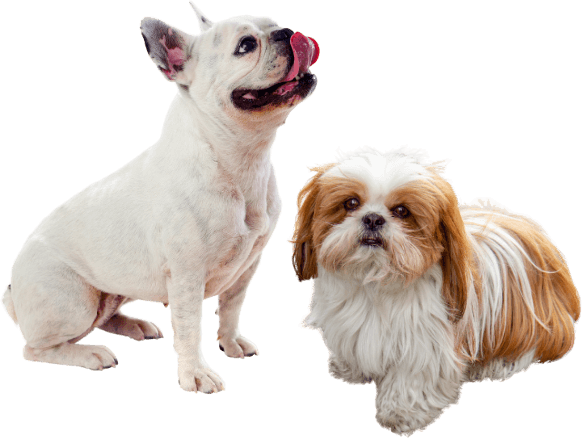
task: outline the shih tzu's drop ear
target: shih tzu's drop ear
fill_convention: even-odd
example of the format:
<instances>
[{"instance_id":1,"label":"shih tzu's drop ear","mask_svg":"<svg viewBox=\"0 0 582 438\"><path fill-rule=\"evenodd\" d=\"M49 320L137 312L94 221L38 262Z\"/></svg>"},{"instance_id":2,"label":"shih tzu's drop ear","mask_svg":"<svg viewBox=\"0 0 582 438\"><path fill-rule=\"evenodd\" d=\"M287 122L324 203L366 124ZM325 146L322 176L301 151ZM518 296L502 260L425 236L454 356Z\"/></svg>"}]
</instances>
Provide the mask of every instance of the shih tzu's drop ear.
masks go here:
<instances>
[{"instance_id":1,"label":"shih tzu's drop ear","mask_svg":"<svg viewBox=\"0 0 582 438\"><path fill-rule=\"evenodd\" d=\"M187 77L183 72L185 64L190 58L190 49L195 38L170 26L159 20L151 18L144 18L141 23L141 31L147 51L153 61L169 80L183 84L187 84Z\"/></svg>"},{"instance_id":2,"label":"shih tzu's drop ear","mask_svg":"<svg viewBox=\"0 0 582 438\"><path fill-rule=\"evenodd\" d=\"M442 294L450 313L449 317L452 322L457 322L464 316L469 290L473 283L473 279L476 273L470 244L459 208L457 198L450 184L437 175L436 184L443 198L439 227L437 231L438 238L443 248L441 263L443 278Z\"/></svg>"},{"instance_id":3,"label":"shih tzu's drop ear","mask_svg":"<svg viewBox=\"0 0 582 438\"><path fill-rule=\"evenodd\" d=\"M311 239L309 239L302 242L294 241L294 248L293 263L297 277L298 277L299 281L308 280L317 277L317 270L316 255L313 247L313 243Z\"/></svg>"},{"instance_id":4,"label":"shih tzu's drop ear","mask_svg":"<svg viewBox=\"0 0 582 438\"><path fill-rule=\"evenodd\" d=\"M293 263L296 273L300 281L311 279L317 277L317 257L316 250L313 238L313 224L320 188L319 180L324 173L329 167L324 168L316 168L317 174L311 178L298 195L298 212L293 239L294 248Z\"/></svg>"},{"instance_id":5,"label":"shih tzu's drop ear","mask_svg":"<svg viewBox=\"0 0 582 438\"><path fill-rule=\"evenodd\" d=\"M211 28L213 24L200 10L191 0L190 4L197 15L200 27L203 32Z\"/></svg>"}]
</instances>

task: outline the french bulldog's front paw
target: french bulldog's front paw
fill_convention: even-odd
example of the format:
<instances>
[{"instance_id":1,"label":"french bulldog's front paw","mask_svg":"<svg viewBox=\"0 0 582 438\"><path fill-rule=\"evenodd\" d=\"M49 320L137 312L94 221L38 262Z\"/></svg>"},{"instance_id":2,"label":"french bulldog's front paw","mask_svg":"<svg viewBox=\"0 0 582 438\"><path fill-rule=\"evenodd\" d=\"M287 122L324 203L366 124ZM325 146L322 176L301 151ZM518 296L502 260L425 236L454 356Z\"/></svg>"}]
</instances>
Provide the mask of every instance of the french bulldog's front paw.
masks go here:
<instances>
[{"instance_id":1,"label":"french bulldog's front paw","mask_svg":"<svg viewBox=\"0 0 582 438\"><path fill-rule=\"evenodd\" d=\"M201 392L209 394L225 390L224 385L220 377L210 369L206 367L201 367L197 368L179 369L179 383L181 388L187 391Z\"/></svg>"},{"instance_id":2,"label":"french bulldog's front paw","mask_svg":"<svg viewBox=\"0 0 582 438\"><path fill-rule=\"evenodd\" d=\"M219 346L220 350L224 352L228 357L239 358L249 357L251 356L258 355L258 349L252 342L245 338L241 336L237 336L236 338L232 337L219 337Z\"/></svg>"}]
</instances>

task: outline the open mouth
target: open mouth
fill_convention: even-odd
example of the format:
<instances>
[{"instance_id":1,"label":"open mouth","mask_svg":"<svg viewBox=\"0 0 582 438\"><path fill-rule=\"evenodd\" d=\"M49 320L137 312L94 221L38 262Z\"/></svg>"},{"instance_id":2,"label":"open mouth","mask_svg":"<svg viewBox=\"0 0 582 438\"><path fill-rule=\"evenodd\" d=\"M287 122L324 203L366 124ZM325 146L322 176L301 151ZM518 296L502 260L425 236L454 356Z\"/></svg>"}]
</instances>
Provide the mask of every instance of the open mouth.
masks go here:
<instances>
[{"instance_id":1,"label":"open mouth","mask_svg":"<svg viewBox=\"0 0 582 438\"><path fill-rule=\"evenodd\" d=\"M278 106L288 104L292 104L307 97L315 88L317 81L316 76L308 72L304 73L299 73L296 77L289 81L282 82L265 89L237 89L232 92L232 101L237 108L244 110L257 110L269 105Z\"/></svg>"},{"instance_id":2,"label":"open mouth","mask_svg":"<svg viewBox=\"0 0 582 438\"><path fill-rule=\"evenodd\" d=\"M319 56L319 46L315 40L296 31L290 38L289 45L292 51L292 57L289 70L283 81L264 89L237 89L232 92L232 101L236 107L243 110L257 110L267 106L273 106L292 105L308 96L315 88L317 81L315 76L309 72L308 68L316 62Z\"/></svg>"},{"instance_id":3,"label":"open mouth","mask_svg":"<svg viewBox=\"0 0 582 438\"><path fill-rule=\"evenodd\" d=\"M383 245L383 241L381 237L366 237L368 236L364 237L360 240L361 245L366 246L378 247L382 247Z\"/></svg>"}]
</instances>

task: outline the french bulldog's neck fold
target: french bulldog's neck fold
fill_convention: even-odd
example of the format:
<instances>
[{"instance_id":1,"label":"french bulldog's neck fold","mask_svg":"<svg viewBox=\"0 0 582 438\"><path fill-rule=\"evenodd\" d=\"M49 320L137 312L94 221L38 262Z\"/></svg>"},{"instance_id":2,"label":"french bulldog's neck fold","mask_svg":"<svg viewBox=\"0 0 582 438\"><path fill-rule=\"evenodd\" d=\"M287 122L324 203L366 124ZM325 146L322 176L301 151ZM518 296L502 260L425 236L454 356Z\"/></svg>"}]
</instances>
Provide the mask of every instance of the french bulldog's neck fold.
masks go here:
<instances>
[{"instance_id":1,"label":"french bulldog's neck fold","mask_svg":"<svg viewBox=\"0 0 582 438\"><path fill-rule=\"evenodd\" d=\"M191 165L195 167L199 164L196 157L203 153L200 149L201 145L206 145L206 153L210 154L216 162L220 164L220 171L226 173L241 184L240 188L245 195L256 191L258 169L270 168L270 148L274 141L278 125L265 123L255 129L241 129L240 125L235 122L225 123L224 118L215 117L211 114L204 111L188 96L180 93L175 97L164 123L162 137L154 148L160 158L169 152L179 148L182 160L192 161ZM183 141L184 136L191 140L187 142Z\"/></svg>"}]
</instances>

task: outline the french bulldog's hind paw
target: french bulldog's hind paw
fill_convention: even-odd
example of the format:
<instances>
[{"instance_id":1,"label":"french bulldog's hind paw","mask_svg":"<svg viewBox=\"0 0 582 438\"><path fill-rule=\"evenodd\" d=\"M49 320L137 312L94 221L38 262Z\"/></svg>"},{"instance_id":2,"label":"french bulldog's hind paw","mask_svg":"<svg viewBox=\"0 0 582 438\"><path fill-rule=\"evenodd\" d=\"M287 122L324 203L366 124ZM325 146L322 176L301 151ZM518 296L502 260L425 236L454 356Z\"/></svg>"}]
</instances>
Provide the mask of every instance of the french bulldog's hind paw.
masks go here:
<instances>
[{"instance_id":1,"label":"french bulldog's hind paw","mask_svg":"<svg viewBox=\"0 0 582 438\"><path fill-rule=\"evenodd\" d=\"M220 350L224 352L228 357L239 358L250 357L258 354L258 350L256 346L250 341L242 336L239 336L235 338L221 337L219 339L219 346Z\"/></svg>"},{"instance_id":2,"label":"french bulldog's hind paw","mask_svg":"<svg viewBox=\"0 0 582 438\"><path fill-rule=\"evenodd\" d=\"M115 314L104 324L100 328L105 331L116 334L126 336L138 341L150 339L156 339L163 338L163 335L160 329L152 323L120 314Z\"/></svg>"},{"instance_id":3,"label":"french bulldog's hind paw","mask_svg":"<svg viewBox=\"0 0 582 438\"><path fill-rule=\"evenodd\" d=\"M94 370L101 370L114 367L118 364L118 361L113 353L108 348L103 346L83 345L65 343L49 348L33 348L26 346L24 350L24 358L28 360L74 366L78 366Z\"/></svg>"}]
</instances>

